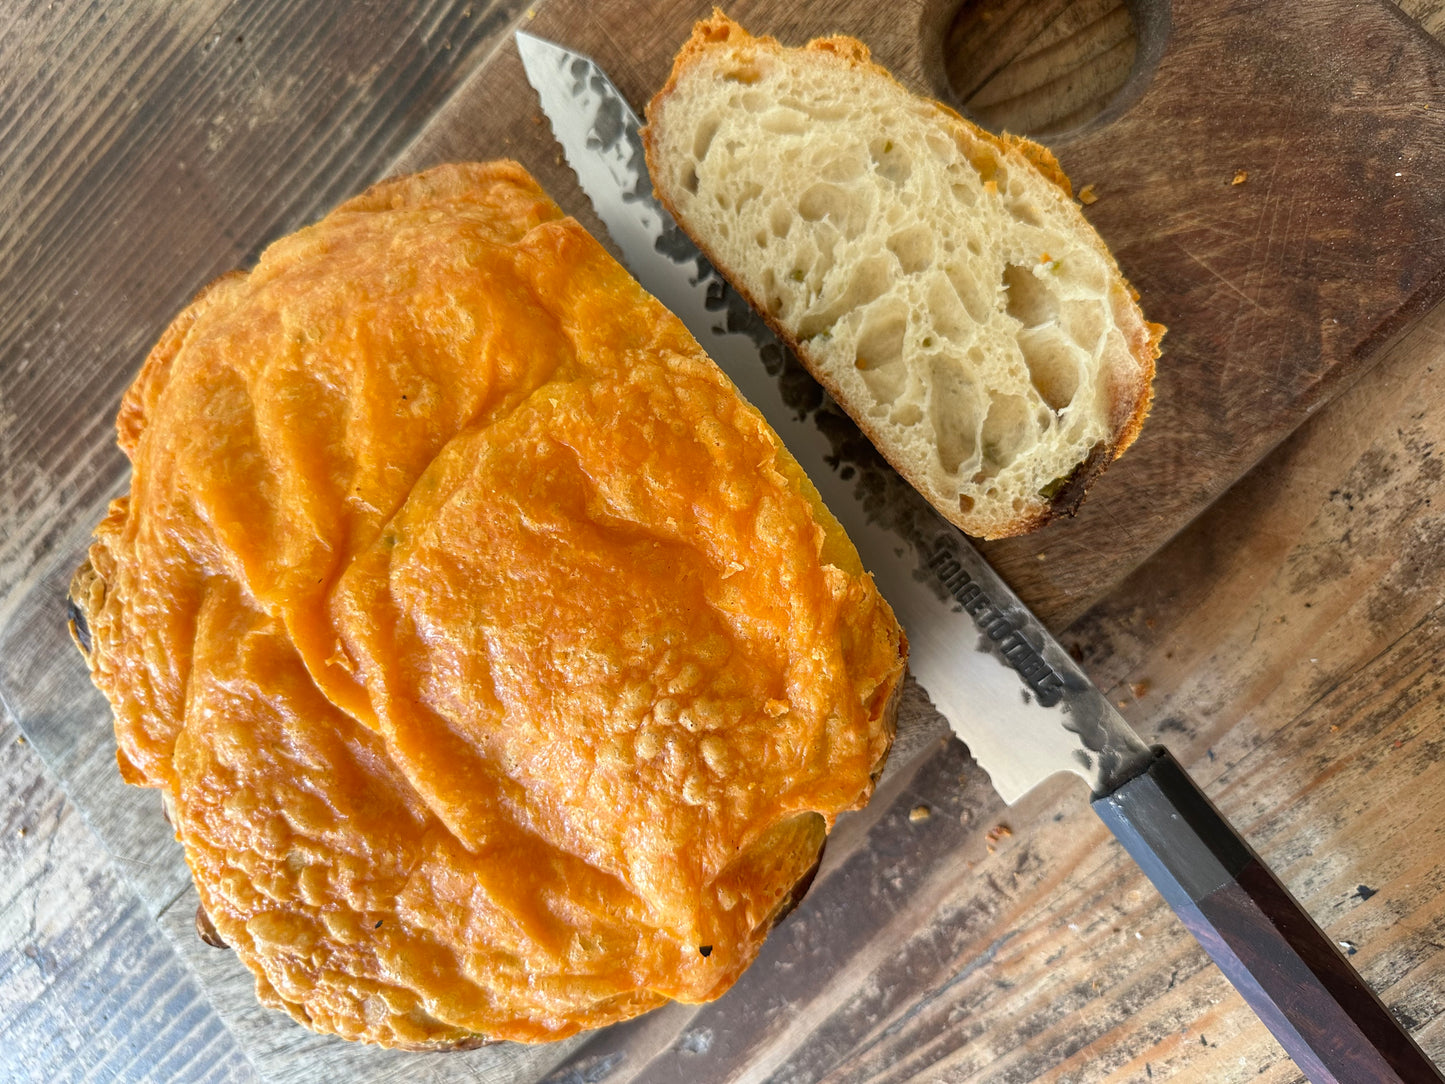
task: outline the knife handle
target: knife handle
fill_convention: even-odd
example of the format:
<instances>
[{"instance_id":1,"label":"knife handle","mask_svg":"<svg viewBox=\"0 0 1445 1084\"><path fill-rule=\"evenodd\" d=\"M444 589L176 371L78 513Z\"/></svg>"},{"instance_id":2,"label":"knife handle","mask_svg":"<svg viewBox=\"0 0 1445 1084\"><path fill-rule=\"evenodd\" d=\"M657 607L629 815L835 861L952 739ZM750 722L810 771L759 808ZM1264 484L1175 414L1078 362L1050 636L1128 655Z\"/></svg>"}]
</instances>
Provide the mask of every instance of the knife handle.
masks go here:
<instances>
[{"instance_id":1,"label":"knife handle","mask_svg":"<svg viewBox=\"0 0 1445 1084\"><path fill-rule=\"evenodd\" d=\"M1313 1084L1441 1084L1443 1077L1344 956L1164 748L1156 748L1147 770L1091 804L1168 902L1182 921Z\"/></svg>"}]
</instances>

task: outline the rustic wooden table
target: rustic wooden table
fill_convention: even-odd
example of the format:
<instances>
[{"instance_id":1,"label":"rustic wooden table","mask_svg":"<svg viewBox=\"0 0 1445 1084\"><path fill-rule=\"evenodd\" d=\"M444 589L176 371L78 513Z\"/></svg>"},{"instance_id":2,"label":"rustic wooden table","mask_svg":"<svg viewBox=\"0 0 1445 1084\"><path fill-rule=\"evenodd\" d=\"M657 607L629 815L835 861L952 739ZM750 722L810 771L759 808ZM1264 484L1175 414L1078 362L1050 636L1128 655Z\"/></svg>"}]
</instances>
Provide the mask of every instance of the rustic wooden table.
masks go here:
<instances>
[{"instance_id":1,"label":"rustic wooden table","mask_svg":"<svg viewBox=\"0 0 1445 1084\"><path fill-rule=\"evenodd\" d=\"M109 431L116 401L153 338L193 290L380 175L445 146L426 134L529 11L525 0L416 0L335 5L244 0L88 5L14 0L0 14L0 487L0 769L8 801L0 844L7 876L0 888L0 1076L7 1080L504 1079L604 1080L1297 1081L1301 1076L1064 781L1004 808L959 743L946 740L915 687L910 713L935 735L865 813L842 825L819 885L734 992L714 1007L674 1008L561 1048L401 1058L316 1039L256 1007L233 961L193 940L186 880L151 799L113 779L102 706L58 632L62 588L105 502L126 483ZM1445 448L1445 307L1429 311L1190 523L1097 589L1049 594L1052 535L999 558L1144 737L1166 741L1438 1062L1445 1063ZM979 94L978 111L1044 128L1087 107L1120 64L1119 3L1068 3L1051 39ZM1399 13L1421 31L1445 40L1445 2L1406 0ZM1077 73L1042 90L1028 72L1052 64Z\"/></svg>"}]
</instances>

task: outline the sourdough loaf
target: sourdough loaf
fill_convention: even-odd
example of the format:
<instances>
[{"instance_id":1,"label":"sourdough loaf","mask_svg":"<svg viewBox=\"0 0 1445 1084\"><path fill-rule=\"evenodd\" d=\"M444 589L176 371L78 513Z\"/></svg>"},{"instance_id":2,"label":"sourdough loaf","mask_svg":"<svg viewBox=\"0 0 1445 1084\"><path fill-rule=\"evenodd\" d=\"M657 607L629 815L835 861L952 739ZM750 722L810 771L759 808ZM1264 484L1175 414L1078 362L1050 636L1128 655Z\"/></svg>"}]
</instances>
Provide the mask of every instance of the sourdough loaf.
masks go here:
<instances>
[{"instance_id":1,"label":"sourdough loaf","mask_svg":"<svg viewBox=\"0 0 1445 1084\"><path fill-rule=\"evenodd\" d=\"M813 868L835 814L865 802L890 744L907 643L850 544L778 440L688 334L514 163L451 166L383 183L266 250L254 270L221 278L179 315L148 358L119 410L119 443L134 465L130 493L113 504L72 587L77 640L114 712L120 770L128 782L162 789L212 929L254 971L259 996L312 1028L390 1046L435 1050L500 1039L542 1041L628 1017L673 998L694 1002L719 996L754 957L769 926Z\"/></svg>"},{"instance_id":2,"label":"sourdough loaf","mask_svg":"<svg viewBox=\"0 0 1445 1084\"><path fill-rule=\"evenodd\" d=\"M753 36L721 13L699 24L677 57L670 79L648 106L644 142L657 195L711 260L769 321L900 473L966 533L987 537L1018 535L1076 507L1089 483L1134 440L1148 411L1161 327L1146 322L1114 260L1073 201L1068 180L1047 150L1021 139L992 136L938 103L914 96L871 60L865 45L846 37L823 38L798 49Z\"/></svg>"}]
</instances>

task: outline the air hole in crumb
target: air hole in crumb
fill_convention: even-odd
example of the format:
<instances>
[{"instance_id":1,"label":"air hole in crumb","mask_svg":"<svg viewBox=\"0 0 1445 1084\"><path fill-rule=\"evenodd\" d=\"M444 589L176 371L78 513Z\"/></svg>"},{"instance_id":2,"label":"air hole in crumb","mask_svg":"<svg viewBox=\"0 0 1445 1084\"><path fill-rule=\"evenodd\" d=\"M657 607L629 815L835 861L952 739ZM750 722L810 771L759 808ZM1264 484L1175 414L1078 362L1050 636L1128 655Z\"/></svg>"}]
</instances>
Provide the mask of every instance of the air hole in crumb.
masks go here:
<instances>
[{"instance_id":1,"label":"air hole in crumb","mask_svg":"<svg viewBox=\"0 0 1445 1084\"><path fill-rule=\"evenodd\" d=\"M1026 327L1040 326L1056 318L1058 311L1058 302L1046 283L1034 274L1033 268L1011 263L1006 265L1003 274L1003 283L1006 288L1006 312Z\"/></svg>"},{"instance_id":2,"label":"air hole in crumb","mask_svg":"<svg viewBox=\"0 0 1445 1084\"><path fill-rule=\"evenodd\" d=\"M1012 463L1029 443L1032 436L1031 413L1028 402L1019 395L1003 395L995 398L983 423L980 439L985 468L1001 469Z\"/></svg>"},{"instance_id":3,"label":"air hole in crumb","mask_svg":"<svg viewBox=\"0 0 1445 1084\"><path fill-rule=\"evenodd\" d=\"M1106 334L1108 321L1106 302L1067 300L1062 303L1059 318L1059 327L1066 336L1090 355L1098 343Z\"/></svg>"},{"instance_id":4,"label":"air hole in crumb","mask_svg":"<svg viewBox=\"0 0 1445 1084\"><path fill-rule=\"evenodd\" d=\"M871 141L869 148L877 173L890 182L900 185L907 181L911 174L911 159L907 151L897 142L884 136Z\"/></svg>"},{"instance_id":5,"label":"air hole in crumb","mask_svg":"<svg viewBox=\"0 0 1445 1084\"><path fill-rule=\"evenodd\" d=\"M783 95L777 99L777 104L806 112L814 121L835 121L847 118L851 112L847 101L804 100L794 95Z\"/></svg>"},{"instance_id":6,"label":"air hole in crumb","mask_svg":"<svg viewBox=\"0 0 1445 1084\"><path fill-rule=\"evenodd\" d=\"M1066 340L1054 327L1037 329L1021 329L1017 337L1017 342L1034 386L1052 411L1058 412L1070 405L1078 391L1081 377L1081 364L1078 349Z\"/></svg>"},{"instance_id":7,"label":"air hole in crumb","mask_svg":"<svg viewBox=\"0 0 1445 1084\"><path fill-rule=\"evenodd\" d=\"M696 195L699 189L699 179L697 171L694 165L690 163L685 170L682 180L682 186L689 194Z\"/></svg>"},{"instance_id":8,"label":"air hole in crumb","mask_svg":"<svg viewBox=\"0 0 1445 1084\"><path fill-rule=\"evenodd\" d=\"M840 225L848 220L850 208L853 202L846 192L832 184L818 183L806 190L799 200L798 213L805 221L814 222L830 217Z\"/></svg>"},{"instance_id":9,"label":"air hole in crumb","mask_svg":"<svg viewBox=\"0 0 1445 1084\"><path fill-rule=\"evenodd\" d=\"M945 274L932 276L926 295L926 301L932 320L932 327L937 334L947 338L957 340L963 337L962 333L970 320L958 293Z\"/></svg>"},{"instance_id":10,"label":"air hole in crumb","mask_svg":"<svg viewBox=\"0 0 1445 1084\"><path fill-rule=\"evenodd\" d=\"M783 203L775 203L770 212L770 227L773 235L781 239L787 236L791 228L794 217L793 210Z\"/></svg>"},{"instance_id":11,"label":"air hole in crumb","mask_svg":"<svg viewBox=\"0 0 1445 1084\"><path fill-rule=\"evenodd\" d=\"M1011 200L1008 205L1010 213L1016 220L1035 227L1043 227L1043 220L1038 208L1031 203L1021 200Z\"/></svg>"},{"instance_id":12,"label":"air hole in crumb","mask_svg":"<svg viewBox=\"0 0 1445 1084\"><path fill-rule=\"evenodd\" d=\"M930 368L929 418L934 430L937 453L941 467L949 474L955 474L962 464L976 456L980 407L979 397L972 382L957 359L936 358Z\"/></svg>"},{"instance_id":13,"label":"air hole in crumb","mask_svg":"<svg viewBox=\"0 0 1445 1084\"><path fill-rule=\"evenodd\" d=\"M887 245L898 260L904 273L911 274L924 270L932 263L934 252L934 231L922 226L916 226L895 233L887 240Z\"/></svg>"},{"instance_id":14,"label":"air hole in crumb","mask_svg":"<svg viewBox=\"0 0 1445 1084\"><path fill-rule=\"evenodd\" d=\"M945 272L951 286L973 322L977 324L986 323L992 313L990 303L993 299L991 293L987 295L976 280L971 270L965 264L951 264L946 267Z\"/></svg>"},{"instance_id":15,"label":"air hole in crumb","mask_svg":"<svg viewBox=\"0 0 1445 1084\"><path fill-rule=\"evenodd\" d=\"M902 364L904 341L907 324L906 311L899 307L882 312L871 312L866 316L858 338L856 349L856 365L873 395L880 404L891 404L901 395L907 384L907 367Z\"/></svg>"},{"instance_id":16,"label":"air hole in crumb","mask_svg":"<svg viewBox=\"0 0 1445 1084\"><path fill-rule=\"evenodd\" d=\"M897 425L906 427L916 425L921 421L923 416L920 408L915 402L907 402L895 409L888 420Z\"/></svg>"},{"instance_id":17,"label":"air hole in crumb","mask_svg":"<svg viewBox=\"0 0 1445 1084\"><path fill-rule=\"evenodd\" d=\"M762 278L762 284L766 292L767 302L770 310L780 317L785 313L786 307L774 270L770 267L765 269Z\"/></svg>"},{"instance_id":18,"label":"air hole in crumb","mask_svg":"<svg viewBox=\"0 0 1445 1084\"><path fill-rule=\"evenodd\" d=\"M778 135L803 135L809 126L809 117L801 111L783 106L775 106L763 114L758 121L759 126L766 131Z\"/></svg>"},{"instance_id":19,"label":"air hole in crumb","mask_svg":"<svg viewBox=\"0 0 1445 1084\"><path fill-rule=\"evenodd\" d=\"M831 156L817 169L817 175L823 180L836 183L844 183L856 180L866 173L868 166L867 158L859 147L846 146L832 149Z\"/></svg>"},{"instance_id":20,"label":"air hole in crumb","mask_svg":"<svg viewBox=\"0 0 1445 1084\"><path fill-rule=\"evenodd\" d=\"M894 268L891 258L873 257L859 264L843 287L842 294L819 309L810 312L800 320L797 334L800 339L806 340L831 327L846 314L864 307L884 294L892 283Z\"/></svg>"},{"instance_id":21,"label":"air hole in crumb","mask_svg":"<svg viewBox=\"0 0 1445 1084\"><path fill-rule=\"evenodd\" d=\"M720 117L713 115L706 118L699 124L694 137L693 154L694 159L699 162L705 159L721 123Z\"/></svg>"},{"instance_id":22,"label":"air hole in crumb","mask_svg":"<svg viewBox=\"0 0 1445 1084\"><path fill-rule=\"evenodd\" d=\"M750 202L762 194L764 190L763 186L755 181L749 181L744 184L733 210L740 212Z\"/></svg>"}]
</instances>

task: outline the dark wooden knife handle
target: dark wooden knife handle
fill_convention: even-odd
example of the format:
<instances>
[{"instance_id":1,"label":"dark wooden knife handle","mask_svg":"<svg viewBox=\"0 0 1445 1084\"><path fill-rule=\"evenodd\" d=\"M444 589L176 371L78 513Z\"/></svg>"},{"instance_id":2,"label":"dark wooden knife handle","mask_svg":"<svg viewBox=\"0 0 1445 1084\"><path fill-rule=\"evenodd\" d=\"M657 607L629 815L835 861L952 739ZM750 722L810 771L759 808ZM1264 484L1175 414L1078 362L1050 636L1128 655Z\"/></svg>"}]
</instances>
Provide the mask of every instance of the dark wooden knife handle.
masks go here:
<instances>
[{"instance_id":1,"label":"dark wooden knife handle","mask_svg":"<svg viewBox=\"0 0 1445 1084\"><path fill-rule=\"evenodd\" d=\"M1169 904L1313 1084L1441 1084L1445 1079L1333 943L1228 823L1172 756L1160 747L1146 771L1092 803L1096 811L1161 892Z\"/></svg>"}]
</instances>

